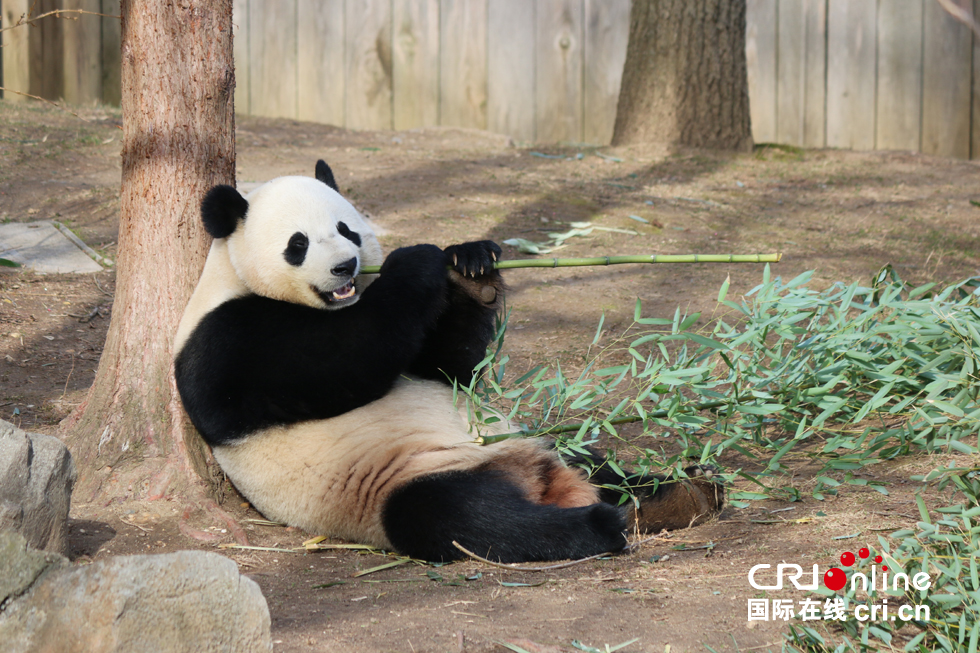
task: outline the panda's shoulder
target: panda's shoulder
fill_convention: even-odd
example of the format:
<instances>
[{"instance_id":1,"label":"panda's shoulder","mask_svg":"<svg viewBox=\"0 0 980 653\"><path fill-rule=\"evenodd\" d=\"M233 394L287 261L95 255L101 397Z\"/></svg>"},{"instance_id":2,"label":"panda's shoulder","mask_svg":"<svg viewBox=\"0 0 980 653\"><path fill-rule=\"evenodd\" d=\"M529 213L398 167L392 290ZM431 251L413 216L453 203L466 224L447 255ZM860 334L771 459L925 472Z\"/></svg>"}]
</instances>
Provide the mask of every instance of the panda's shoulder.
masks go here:
<instances>
[{"instance_id":1,"label":"panda's shoulder","mask_svg":"<svg viewBox=\"0 0 980 653\"><path fill-rule=\"evenodd\" d=\"M220 304L204 315L198 326L235 325L244 326L240 320L249 318L258 319L265 315L279 316L286 315L294 312L290 304L253 294L249 294L228 300Z\"/></svg>"},{"instance_id":2,"label":"panda's shoulder","mask_svg":"<svg viewBox=\"0 0 980 653\"><path fill-rule=\"evenodd\" d=\"M203 317L195 332L200 333L233 333L246 337L252 335L262 337L266 336L268 331L288 331L291 326L314 320L319 317L316 310L300 305L253 294L249 294L229 300L217 306Z\"/></svg>"}]
</instances>

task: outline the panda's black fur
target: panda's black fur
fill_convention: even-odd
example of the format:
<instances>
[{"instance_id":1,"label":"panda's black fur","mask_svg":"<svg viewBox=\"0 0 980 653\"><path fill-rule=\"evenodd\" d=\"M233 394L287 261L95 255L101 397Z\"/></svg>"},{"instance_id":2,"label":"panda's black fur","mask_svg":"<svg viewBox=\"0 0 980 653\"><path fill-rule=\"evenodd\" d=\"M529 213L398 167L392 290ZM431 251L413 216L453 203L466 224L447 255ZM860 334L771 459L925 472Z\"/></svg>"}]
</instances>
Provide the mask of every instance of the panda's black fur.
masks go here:
<instances>
[{"instance_id":1,"label":"panda's black fur","mask_svg":"<svg viewBox=\"0 0 980 653\"><path fill-rule=\"evenodd\" d=\"M640 511L617 508L575 467L567 467L550 448L519 438L484 448L476 444L453 400L452 380L468 383L493 334L495 315L505 287L493 264L501 250L489 240L441 248L429 244L400 248L388 255L376 280L356 274L363 265L380 263L380 249L369 224L339 196L332 170L319 160L314 180L296 177L276 179L245 198L229 186L214 187L201 202L204 226L216 240L177 336L175 368L178 389L189 416L239 490L265 515L320 534L344 537L394 549L417 558L446 561L463 555L453 542L502 562L575 558L623 549L628 518L644 529L685 526L717 513L722 504L721 488L702 478L658 487L652 478L636 479L642 499ZM622 481L600 465L595 483ZM598 456L572 462L602 463Z\"/></svg>"},{"instance_id":2,"label":"panda's black fur","mask_svg":"<svg viewBox=\"0 0 980 653\"><path fill-rule=\"evenodd\" d=\"M196 426L210 444L224 444L271 426L334 417L384 397L403 372L434 366L439 352L430 352L430 360L420 360L418 354L442 312L447 283L444 253L433 245L420 245L399 250L382 265L381 278L368 287L358 303L338 311L328 311L251 294L222 304L203 319L176 360L177 378L188 414L200 417Z\"/></svg>"}]
</instances>

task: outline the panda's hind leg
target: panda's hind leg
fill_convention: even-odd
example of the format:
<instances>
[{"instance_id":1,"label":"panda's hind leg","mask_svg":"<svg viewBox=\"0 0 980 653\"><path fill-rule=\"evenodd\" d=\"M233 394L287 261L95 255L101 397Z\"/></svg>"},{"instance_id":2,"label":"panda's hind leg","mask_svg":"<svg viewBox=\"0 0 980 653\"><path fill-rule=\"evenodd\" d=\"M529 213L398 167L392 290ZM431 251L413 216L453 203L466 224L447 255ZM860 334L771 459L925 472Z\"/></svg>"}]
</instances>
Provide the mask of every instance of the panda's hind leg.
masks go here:
<instances>
[{"instance_id":1,"label":"panda's hind leg","mask_svg":"<svg viewBox=\"0 0 980 653\"><path fill-rule=\"evenodd\" d=\"M724 486L717 482L713 467L694 465L683 470L688 478L672 479L657 475L632 474L625 479L605 464L605 459L596 453L589 456L578 455L567 462L593 469L588 480L598 486L617 486L626 488L638 500L627 502L627 513L628 528L650 533L687 528L704 523L720 513L724 505ZM617 505L623 496L621 492L605 487L600 487L600 500Z\"/></svg>"},{"instance_id":2,"label":"panda's hind leg","mask_svg":"<svg viewBox=\"0 0 980 653\"><path fill-rule=\"evenodd\" d=\"M399 552L417 558L435 561L460 559L464 554L451 543L455 541L470 551L495 561L510 562L576 559L607 552L620 551L625 545L625 524L621 510L605 503L566 508L531 501L522 488L501 471L489 468L438 473L417 478L393 492L386 502L383 514L383 525L388 538Z\"/></svg>"}]
</instances>

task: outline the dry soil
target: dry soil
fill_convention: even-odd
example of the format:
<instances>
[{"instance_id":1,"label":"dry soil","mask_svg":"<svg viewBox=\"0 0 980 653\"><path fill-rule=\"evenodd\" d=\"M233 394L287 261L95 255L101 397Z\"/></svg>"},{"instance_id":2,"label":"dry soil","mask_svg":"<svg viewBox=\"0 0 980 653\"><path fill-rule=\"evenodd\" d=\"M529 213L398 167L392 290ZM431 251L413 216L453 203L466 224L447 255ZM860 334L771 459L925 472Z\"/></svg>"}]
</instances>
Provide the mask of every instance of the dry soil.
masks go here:
<instances>
[{"instance_id":1,"label":"dry soil","mask_svg":"<svg viewBox=\"0 0 980 653\"><path fill-rule=\"evenodd\" d=\"M311 174L317 157L329 161L345 194L378 224L386 249L425 241L443 245L480 238L544 240L580 220L608 229L573 238L555 256L642 253L784 253L774 272L786 278L814 269L813 286L868 280L887 262L911 283L954 280L977 274L980 255L978 164L908 153L758 148L751 154L668 152L649 147L529 146L477 130L433 129L398 132L355 132L310 123L241 117L238 126L238 181L259 182L284 174ZM293 552L309 535L248 520L261 518L228 486L221 505L242 523L252 544L280 551L219 549L232 538L222 526L208 525L217 541L206 544L183 536L177 524L182 507L171 501L128 501L103 507L76 496L71 526L74 561L81 564L113 555L204 548L229 556L261 586L271 609L275 651L505 651L500 642L511 642L532 653L630 643L624 652L779 650L786 623L747 621L748 569L759 563L833 564L845 545L833 538L859 532L861 543L916 521L909 475L948 461L941 456L911 458L866 469L866 477L888 482L889 496L853 486L826 501L762 502L745 509L727 508L718 521L645 544L629 555L546 571L513 571L467 562L437 567L406 563L359 576L354 575L397 560L377 553L340 549L303 553ZM515 373L554 359L580 366L602 313L609 334L629 326L637 297L649 316L672 316L676 308L713 312L719 286L730 275L729 299L746 292L761 280L761 266L691 264L560 270L508 271L511 324L506 345ZM56 433L58 422L80 403L94 376L113 306L114 272L83 276L39 276L27 271L0 270L0 417L37 432ZM76 116L43 105L0 102L0 221L61 220L107 259L115 259L120 186L120 116L114 109L85 109ZM791 469L792 481L806 490L807 468Z\"/></svg>"}]
</instances>

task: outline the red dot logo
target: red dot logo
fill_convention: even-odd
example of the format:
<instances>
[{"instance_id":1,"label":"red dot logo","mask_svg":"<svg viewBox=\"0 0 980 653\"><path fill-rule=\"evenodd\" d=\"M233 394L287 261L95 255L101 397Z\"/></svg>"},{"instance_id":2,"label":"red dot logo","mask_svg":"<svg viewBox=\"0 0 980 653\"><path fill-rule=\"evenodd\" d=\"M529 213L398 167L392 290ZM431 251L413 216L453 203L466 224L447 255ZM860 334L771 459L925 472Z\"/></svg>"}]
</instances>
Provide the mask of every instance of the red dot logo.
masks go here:
<instances>
[{"instance_id":1,"label":"red dot logo","mask_svg":"<svg viewBox=\"0 0 980 653\"><path fill-rule=\"evenodd\" d=\"M865 548L860 548L858 554L860 558L865 559L869 557L870 553L869 549Z\"/></svg>"},{"instance_id":2,"label":"red dot logo","mask_svg":"<svg viewBox=\"0 0 980 653\"><path fill-rule=\"evenodd\" d=\"M844 571L836 567L828 570L824 576L824 585L829 589L833 591L837 591L843 588L846 583L846 576Z\"/></svg>"},{"instance_id":3,"label":"red dot logo","mask_svg":"<svg viewBox=\"0 0 980 653\"><path fill-rule=\"evenodd\" d=\"M853 553L849 552L844 552L840 558L841 564L845 566L852 566L855 562L855 557Z\"/></svg>"},{"instance_id":4,"label":"red dot logo","mask_svg":"<svg viewBox=\"0 0 980 653\"><path fill-rule=\"evenodd\" d=\"M884 571L888 571L888 567L884 565L882 567L883 572Z\"/></svg>"},{"instance_id":5,"label":"red dot logo","mask_svg":"<svg viewBox=\"0 0 980 653\"><path fill-rule=\"evenodd\" d=\"M874 557L874 562L877 563L881 563L882 561L882 557L879 555L878 555Z\"/></svg>"}]
</instances>

